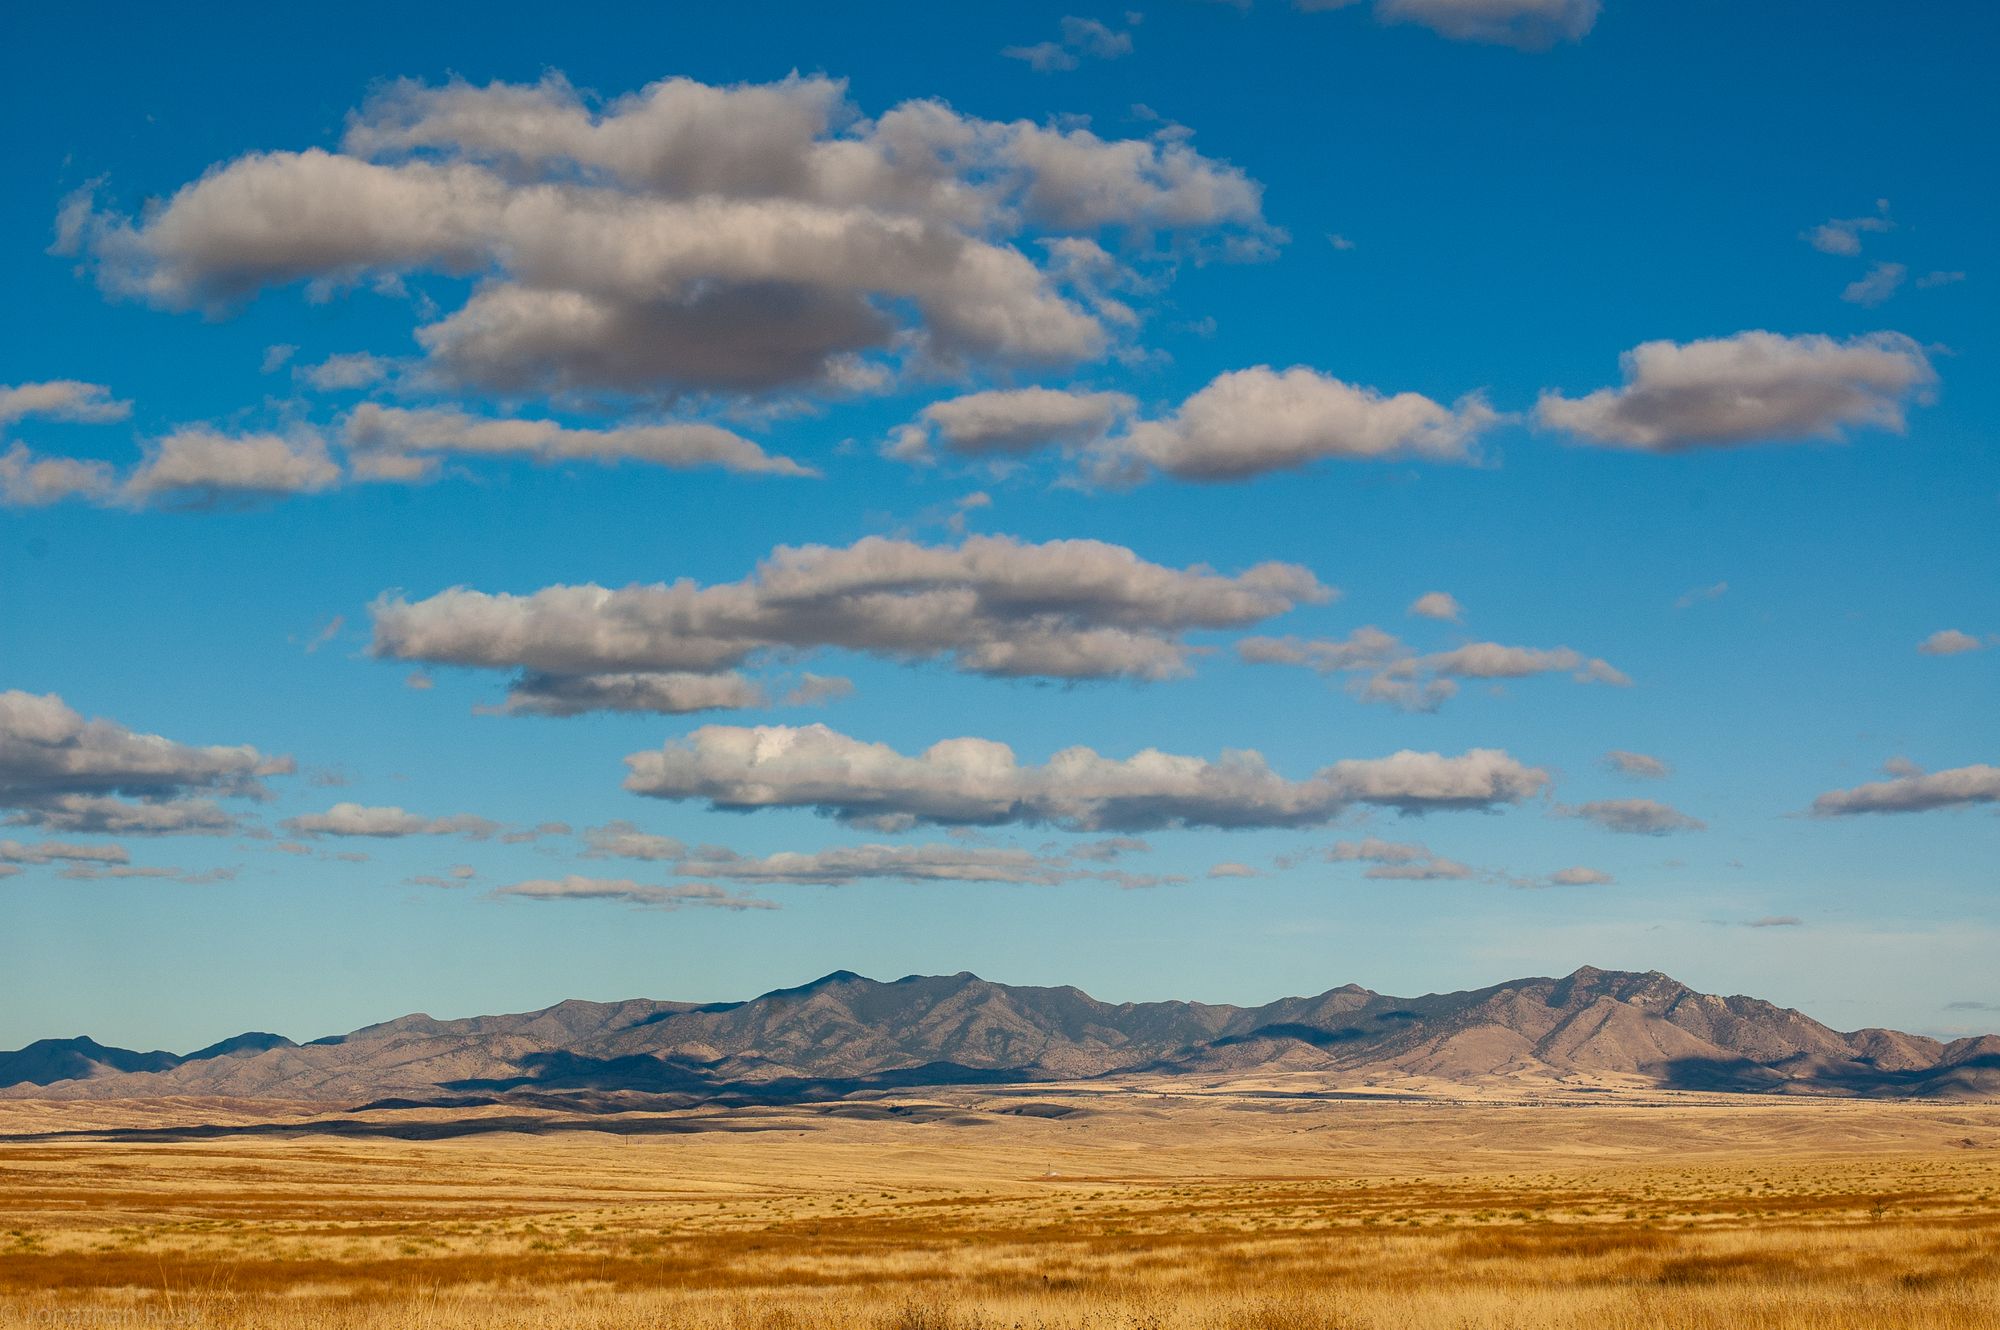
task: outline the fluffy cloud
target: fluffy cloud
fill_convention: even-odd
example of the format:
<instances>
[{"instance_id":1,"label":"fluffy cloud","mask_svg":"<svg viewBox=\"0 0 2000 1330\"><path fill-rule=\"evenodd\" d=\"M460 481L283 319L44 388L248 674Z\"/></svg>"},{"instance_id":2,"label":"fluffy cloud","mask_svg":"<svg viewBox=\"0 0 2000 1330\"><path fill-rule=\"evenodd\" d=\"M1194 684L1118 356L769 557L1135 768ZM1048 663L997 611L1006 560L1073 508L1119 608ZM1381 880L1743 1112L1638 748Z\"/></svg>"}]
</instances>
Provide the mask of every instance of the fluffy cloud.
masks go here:
<instances>
[{"instance_id":1,"label":"fluffy cloud","mask_svg":"<svg viewBox=\"0 0 2000 1330\"><path fill-rule=\"evenodd\" d=\"M1104 230L1220 238L1235 252L1266 252L1277 233L1263 221L1258 184L1173 137L1108 141L1085 129L976 119L933 101L908 102L870 120L855 113L841 83L820 76L721 88L670 78L595 110L558 75L534 85L392 84L350 118L341 150L261 151L215 166L138 220L96 211L86 198L64 209L63 242L94 255L105 287L171 307L225 304L266 287L304 281L329 289L363 279L424 273L481 278L464 304L416 331L438 375L493 390L755 391L866 380L856 357L906 348L934 363L1065 364L1101 355L1113 340L1088 291L1030 257L1044 240L1084 240Z\"/></svg>"},{"instance_id":2,"label":"fluffy cloud","mask_svg":"<svg viewBox=\"0 0 2000 1330\"><path fill-rule=\"evenodd\" d=\"M625 425L606 429L568 427L548 419L488 418L444 408L406 409L363 403L346 416L340 435L347 465L330 453L327 442L314 431L228 433L201 425L185 425L148 445L145 457L121 478L113 466L101 461L36 456L18 443L0 457L0 501L12 506L41 506L73 497L108 506L200 505L212 502L325 492L352 481L412 483L432 479L448 457L525 457L545 464L572 461L614 464L627 461L678 469L708 467L748 474L812 476L820 473L790 459L771 455L751 441L718 426L694 422Z\"/></svg>"},{"instance_id":3,"label":"fluffy cloud","mask_svg":"<svg viewBox=\"0 0 2000 1330\"><path fill-rule=\"evenodd\" d=\"M704 587L687 581L610 590L592 585L551 587L524 597L453 589L416 603L388 596L374 604L374 655L391 659L523 671L518 710L665 699L673 692L657 675L721 675L772 653L839 647L901 659L948 658L958 669L985 675L1161 679L1187 672L1187 631L1242 626L1331 595L1305 568L1271 562L1228 577L1200 567L1173 569L1143 561L1123 547L1083 539L1031 545L1003 537L974 537L953 548L871 537L848 547L780 547L744 581Z\"/></svg>"},{"instance_id":4,"label":"fluffy cloud","mask_svg":"<svg viewBox=\"0 0 2000 1330\"><path fill-rule=\"evenodd\" d=\"M1587 658L1567 646L1545 649L1480 642L1421 657L1393 669L1407 669L1460 678L1485 679L1521 678L1552 672L1572 672L1577 681L1629 686L1629 677L1599 658Z\"/></svg>"},{"instance_id":5,"label":"fluffy cloud","mask_svg":"<svg viewBox=\"0 0 2000 1330\"><path fill-rule=\"evenodd\" d=\"M550 420L481 418L455 410L390 408L366 402L346 417L343 437L357 471L371 478L408 479L430 474L442 456L525 457L545 463L578 460L606 463L629 461L679 469L707 466L740 473L797 476L817 475L813 469L786 458L771 456L756 444L728 430L702 423L626 425L608 429L569 428Z\"/></svg>"},{"instance_id":6,"label":"fluffy cloud","mask_svg":"<svg viewBox=\"0 0 2000 1330\"><path fill-rule=\"evenodd\" d=\"M532 879L496 888L488 896L546 901L571 900L611 900L654 909L715 908L733 911L777 909L775 902L733 894L710 883L686 883L669 886L639 883L630 879L606 879L569 875L555 879Z\"/></svg>"},{"instance_id":7,"label":"fluffy cloud","mask_svg":"<svg viewBox=\"0 0 2000 1330\"><path fill-rule=\"evenodd\" d=\"M346 475L314 432L230 434L201 425L187 425L149 443L144 457L121 477L113 466L103 461L37 456L18 444L0 457L0 501L12 506L42 506L71 498L116 507L193 506L325 491L340 485Z\"/></svg>"},{"instance_id":8,"label":"fluffy cloud","mask_svg":"<svg viewBox=\"0 0 2000 1330\"><path fill-rule=\"evenodd\" d=\"M1409 606L1408 613L1414 616L1446 621L1456 622L1462 617L1463 609L1454 596L1444 592L1429 592L1421 596Z\"/></svg>"},{"instance_id":9,"label":"fluffy cloud","mask_svg":"<svg viewBox=\"0 0 2000 1330\"><path fill-rule=\"evenodd\" d=\"M1389 395L1302 367L1280 370L1260 366L1221 374L1162 417L1135 419L1136 401L1123 393L1030 388L979 392L933 404L892 435L883 452L902 461L934 461L936 444L961 457L1019 456L1051 447L1080 458L1080 481L1121 486L1139 483L1157 473L1195 482L1226 482L1305 467L1326 459L1371 460L1411 457L1457 462L1474 460L1473 443L1500 418L1475 395L1448 407L1412 392Z\"/></svg>"},{"instance_id":10,"label":"fluffy cloud","mask_svg":"<svg viewBox=\"0 0 2000 1330\"><path fill-rule=\"evenodd\" d=\"M0 822L54 831L156 833L228 830L234 820L204 794L255 799L264 795L263 777L292 772L291 759L270 757L247 745L198 747L135 731L107 719L86 720L54 694L39 695L11 689L0 696Z\"/></svg>"},{"instance_id":11,"label":"fluffy cloud","mask_svg":"<svg viewBox=\"0 0 2000 1330\"><path fill-rule=\"evenodd\" d=\"M323 441L310 433L291 436L263 433L231 435L202 426L185 426L156 441L120 489L124 500L138 504L166 502L203 503L221 500L319 492L335 487L342 479L341 467L328 456Z\"/></svg>"},{"instance_id":12,"label":"fluffy cloud","mask_svg":"<svg viewBox=\"0 0 2000 1330\"><path fill-rule=\"evenodd\" d=\"M1208 482L1241 480L1270 472L1297 469L1325 459L1372 460L1409 457L1451 462L1472 461L1474 441L1499 418L1480 398L1468 396L1450 408L1411 391L1388 395L1299 366L1281 371L1259 366L1220 375L1163 418L1138 421L1096 447L1093 471L1100 480L1130 483L1155 470L1185 480Z\"/></svg>"},{"instance_id":13,"label":"fluffy cloud","mask_svg":"<svg viewBox=\"0 0 2000 1330\"><path fill-rule=\"evenodd\" d=\"M1984 649L1985 645L1980 639L1956 629L1945 629L1931 634L1918 645L1917 650L1926 655L1949 655L1966 653Z\"/></svg>"},{"instance_id":14,"label":"fluffy cloud","mask_svg":"<svg viewBox=\"0 0 2000 1330\"><path fill-rule=\"evenodd\" d=\"M1547 787L1548 775L1497 750L1472 750L1456 757L1405 750L1385 758L1336 762L1303 781L1282 779L1253 751L1232 751L1215 760L1145 750L1128 759L1108 759L1083 746L1063 750L1041 766L1021 765L1007 745L978 738L947 739L913 757L836 732L824 726L751 728L710 725L664 747L628 756L627 790L664 799L703 800L716 809L798 807L872 825L924 822L949 825L1048 824L1069 829L1135 831L1173 826L1280 827L1321 825L1357 804L1414 813L1446 809L1491 809L1532 797Z\"/></svg>"},{"instance_id":15,"label":"fluffy cloud","mask_svg":"<svg viewBox=\"0 0 2000 1330\"><path fill-rule=\"evenodd\" d=\"M1325 856L1328 861L1338 863L1363 862L1372 865L1363 875L1369 879L1422 881L1439 880L1467 880L1478 876L1478 871L1462 863L1441 857L1421 844L1399 843L1371 837L1357 841L1338 841L1327 850Z\"/></svg>"},{"instance_id":16,"label":"fluffy cloud","mask_svg":"<svg viewBox=\"0 0 2000 1330\"><path fill-rule=\"evenodd\" d=\"M1824 817L1874 813L1918 812L2000 802L2000 766L1980 764L1932 773L1914 772L1889 780L1821 794L1813 803L1812 813Z\"/></svg>"},{"instance_id":17,"label":"fluffy cloud","mask_svg":"<svg viewBox=\"0 0 2000 1330\"><path fill-rule=\"evenodd\" d=\"M18 442L0 454L0 506L39 507L70 499L104 502L115 496L118 481L112 466L99 460L38 456ZM24 418L35 416L72 422L103 423L128 418L131 403L112 398L108 387L75 380L55 380L0 386L0 428Z\"/></svg>"},{"instance_id":18,"label":"fluffy cloud","mask_svg":"<svg viewBox=\"0 0 2000 1330\"><path fill-rule=\"evenodd\" d=\"M115 471L108 463L95 460L38 456L18 442L0 455L0 503L14 507L41 507L74 498L104 504L116 495L118 483Z\"/></svg>"},{"instance_id":19,"label":"fluffy cloud","mask_svg":"<svg viewBox=\"0 0 2000 1330\"><path fill-rule=\"evenodd\" d=\"M113 398L106 386L74 380L53 380L0 386L0 427L30 416L40 416L58 420L88 423L103 423L126 419L130 415L131 403Z\"/></svg>"},{"instance_id":20,"label":"fluffy cloud","mask_svg":"<svg viewBox=\"0 0 2000 1330\"><path fill-rule=\"evenodd\" d=\"M1060 21L1059 38L1031 45L1004 48L1001 54L1006 58L1022 60L1039 73L1075 70L1085 58L1114 59L1131 53L1133 46L1130 31L1116 31L1098 20L1065 15Z\"/></svg>"},{"instance_id":21,"label":"fluffy cloud","mask_svg":"<svg viewBox=\"0 0 2000 1330\"><path fill-rule=\"evenodd\" d=\"M1604 757L1605 766L1623 775L1649 779L1660 779L1669 775L1671 769L1667 763L1656 757L1635 751L1614 749L1607 752Z\"/></svg>"},{"instance_id":22,"label":"fluffy cloud","mask_svg":"<svg viewBox=\"0 0 2000 1330\"><path fill-rule=\"evenodd\" d=\"M1117 421L1137 408L1135 398L1117 392L1089 392L1032 387L971 393L929 405L920 412L917 420L897 430L884 450L886 455L905 461L931 461L935 442L941 442L952 453L967 457L1017 455L1049 446L1074 448L1100 440Z\"/></svg>"},{"instance_id":23,"label":"fluffy cloud","mask_svg":"<svg viewBox=\"0 0 2000 1330\"><path fill-rule=\"evenodd\" d=\"M78 834L178 835L183 834L218 835L237 830L239 819L210 798L176 798L160 801L131 801L103 795L64 794L47 797L31 807L11 810L3 820L10 825L34 826L45 831Z\"/></svg>"},{"instance_id":24,"label":"fluffy cloud","mask_svg":"<svg viewBox=\"0 0 2000 1330\"><path fill-rule=\"evenodd\" d=\"M1543 51L1560 42L1578 42L1594 25L1600 10L1600 0L1374 0L1374 14L1378 22L1418 24L1452 40L1509 46L1526 51ZM1361 0L1293 0L1297 8L1307 11L1323 11L1350 7Z\"/></svg>"},{"instance_id":25,"label":"fluffy cloud","mask_svg":"<svg viewBox=\"0 0 2000 1330\"><path fill-rule=\"evenodd\" d=\"M1678 832L1706 830L1706 824L1659 801L1650 799L1597 800L1573 807L1561 805L1556 811L1559 815L1592 821L1608 830L1621 833L1659 836Z\"/></svg>"},{"instance_id":26,"label":"fluffy cloud","mask_svg":"<svg viewBox=\"0 0 2000 1330\"><path fill-rule=\"evenodd\" d=\"M1899 333L1879 332L1842 341L1822 335L1785 336L1763 331L1748 331L1726 337L1680 344L1667 341L1646 342L1621 356L1625 384L1571 399L1551 390L1541 395L1536 412L1539 423L1597 445L1661 453L1769 442L1841 438L1850 427L1876 427L1901 432L1907 403L1925 398L1937 378L1921 346Z\"/></svg>"},{"instance_id":27,"label":"fluffy cloud","mask_svg":"<svg viewBox=\"0 0 2000 1330\"><path fill-rule=\"evenodd\" d=\"M1368 677L1351 682L1348 691L1361 701L1389 704L1409 711L1432 711L1458 693L1457 679L1510 679L1565 671L1579 682L1629 686L1630 679L1603 659L1586 657L1569 647L1532 648L1488 642L1470 643L1448 651L1420 655L1395 636L1366 625L1340 640L1252 637L1237 642L1238 655L1247 662L1305 666L1324 674L1367 671Z\"/></svg>"},{"instance_id":28,"label":"fluffy cloud","mask_svg":"<svg viewBox=\"0 0 2000 1330\"><path fill-rule=\"evenodd\" d=\"M424 817L393 806L368 806L341 801L324 812L288 818L280 824L288 833L298 836L322 836L388 838L440 835L461 835L476 839L488 838L501 829L499 824L474 815L458 815L443 817Z\"/></svg>"}]
</instances>

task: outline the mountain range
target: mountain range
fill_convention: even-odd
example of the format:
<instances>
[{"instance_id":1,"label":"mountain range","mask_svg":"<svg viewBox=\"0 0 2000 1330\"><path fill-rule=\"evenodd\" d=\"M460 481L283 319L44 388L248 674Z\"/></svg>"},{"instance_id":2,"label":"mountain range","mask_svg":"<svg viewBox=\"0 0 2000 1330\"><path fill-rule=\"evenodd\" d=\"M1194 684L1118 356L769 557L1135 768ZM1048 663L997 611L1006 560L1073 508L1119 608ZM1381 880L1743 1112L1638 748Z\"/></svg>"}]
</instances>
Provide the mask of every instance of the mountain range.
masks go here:
<instances>
[{"instance_id":1,"label":"mountain range","mask_svg":"<svg viewBox=\"0 0 2000 1330\"><path fill-rule=\"evenodd\" d=\"M1402 999L1351 985L1249 1008L1179 1001L1109 1004L1071 987L1012 987L965 973L877 981L846 971L739 1003L567 1001L536 1012L444 1021L418 1014L303 1044L266 1032L241 1035L185 1056L109 1048L87 1038L43 1040L0 1056L0 1097L85 1099L194 1096L346 1103L496 1102L511 1097L641 1093L680 1100L826 1098L869 1088L1084 1080L1115 1075L1238 1079L1268 1072L1325 1073L1330 1085L1357 1087L1413 1084L1558 1088L1611 1087L1932 1098L2000 1097L2000 1035L1942 1041L1878 1028L1840 1033L1795 1011L1749 997L1702 994L1662 974L1584 969L1560 978L1525 978L1475 990Z\"/></svg>"}]
</instances>

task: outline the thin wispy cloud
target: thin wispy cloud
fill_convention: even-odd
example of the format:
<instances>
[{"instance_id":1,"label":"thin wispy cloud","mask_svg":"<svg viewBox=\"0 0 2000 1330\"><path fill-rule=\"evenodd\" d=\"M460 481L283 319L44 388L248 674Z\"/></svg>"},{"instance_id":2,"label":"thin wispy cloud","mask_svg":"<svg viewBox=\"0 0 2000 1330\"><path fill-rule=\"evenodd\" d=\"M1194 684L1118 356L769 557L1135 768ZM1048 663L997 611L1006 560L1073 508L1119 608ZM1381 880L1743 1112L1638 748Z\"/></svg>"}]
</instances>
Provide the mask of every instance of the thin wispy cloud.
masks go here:
<instances>
[{"instance_id":1,"label":"thin wispy cloud","mask_svg":"<svg viewBox=\"0 0 2000 1330\"><path fill-rule=\"evenodd\" d=\"M1942 629L1930 635L1918 644L1917 649L1920 653L1935 656L1959 655L1986 649L1991 643L1957 629Z\"/></svg>"},{"instance_id":2,"label":"thin wispy cloud","mask_svg":"<svg viewBox=\"0 0 2000 1330\"><path fill-rule=\"evenodd\" d=\"M1902 286L1908 271L1904 264L1893 262L1881 262L1873 265L1865 275L1848 284L1842 292L1842 300L1869 308L1877 307L1891 299Z\"/></svg>"},{"instance_id":3,"label":"thin wispy cloud","mask_svg":"<svg viewBox=\"0 0 2000 1330\"><path fill-rule=\"evenodd\" d=\"M1678 610L1686 610L1701 604L1719 599L1729 592L1729 583L1725 580L1704 586L1689 589L1675 600L1674 608Z\"/></svg>"},{"instance_id":4,"label":"thin wispy cloud","mask_svg":"<svg viewBox=\"0 0 2000 1330\"><path fill-rule=\"evenodd\" d=\"M1407 711L1432 712L1457 695L1462 680L1493 682L1562 673L1578 683L1630 686L1631 678L1605 660L1587 656L1567 646L1541 648L1474 641L1443 651L1420 653L1401 640L1373 626L1363 626L1344 639L1310 639L1251 636L1237 642L1238 656L1247 663L1301 666L1325 674L1355 675L1346 690L1359 701L1386 704Z\"/></svg>"},{"instance_id":5,"label":"thin wispy cloud","mask_svg":"<svg viewBox=\"0 0 2000 1330\"><path fill-rule=\"evenodd\" d=\"M1604 754L1604 762L1607 767L1623 775L1645 779L1662 779L1671 774L1671 767L1660 758L1631 750L1613 749Z\"/></svg>"},{"instance_id":6,"label":"thin wispy cloud","mask_svg":"<svg viewBox=\"0 0 2000 1330\"><path fill-rule=\"evenodd\" d=\"M1140 15L1129 13L1124 17L1128 27L1120 31L1097 19L1069 16L1061 18L1057 39L1004 48L1001 54L1008 59L1020 60L1036 71L1044 73L1075 70L1086 60L1109 60L1131 54L1133 47L1131 27L1139 22Z\"/></svg>"},{"instance_id":7,"label":"thin wispy cloud","mask_svg":"<svg viewBox=\"0 0 2000 1330\"><path fill-rule=\"evenodd\" d=\"M1805 232L1804 237L1812 247L1824 253L1846 257L1858 256L1862 251L1864 235L1886 233L1895 229L1895 224L1889 215L1889 200L1877 200L1875 212L1856 217L1831 219Z\"/></svg>"},{"instance_id":8,"label":"thin wispy cloud","mask_svg":"<svg viewBox=\"0 0 2000 1330\"><path fill-rule=\"evenodd\" d=\"M1659 800L1641 798L1590 801L1579 805L1557 805L1555 815L1590 821L1609 831L1625 834L1657 836L1706 830L1706 823Z\"/></svg>"},{"instance_id":9,"label":"thin wispy cloud","mask_svg":"<svg viewBox=\"0 0 2000 1330\"><path fill-rule=\"evenodd\" d=\"M593 878L569 874L560 878L527 879L496 888L486 894L492 899L546 902L612 902L653 910L714 909L732 912L774 910L781 907L774 901L730 892L713 884L691 883L663 885L626 879Z\"/></svg>"},{"instance_id":10,"label":"thin wispy cloud","mask_svg":"<svg viewBox=\"0 0 2000 1330\"><path fill-rule=\"evenodd\" d=\"M1384 24L1414 24L1452 40L1507 46L1526 51L1544 51L1559 44L1577 42L1590 32L1600 14L1600 0L1373 0L1372 9L1377 21ZM1362 0L1292 0L1297 9L1310 12L1337 10L1357 5Z\"/></svg>"}]
</instances>

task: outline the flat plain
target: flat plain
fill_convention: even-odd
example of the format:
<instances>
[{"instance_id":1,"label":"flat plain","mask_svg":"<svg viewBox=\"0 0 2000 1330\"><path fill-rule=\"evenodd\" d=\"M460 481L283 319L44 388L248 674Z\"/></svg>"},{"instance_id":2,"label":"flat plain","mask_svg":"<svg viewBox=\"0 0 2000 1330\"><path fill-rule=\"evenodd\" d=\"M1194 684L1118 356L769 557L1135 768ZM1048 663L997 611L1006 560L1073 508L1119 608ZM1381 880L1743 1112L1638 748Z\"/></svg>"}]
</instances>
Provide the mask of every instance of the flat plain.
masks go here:
<instances>
[{"instance_id":1,"label":"flat plain","mask_svg":"<svg viewBox=\"0 0 2000 1330\"><path fill-rule=\"evenodd\" d=\"M1333 1095L1311 1077L1234 1081L997 1087L880 1095L813 1105L571 1113L547 1106L327 1112L324 1106L187 1100L0 1104L0 1324L261 1327L619 1327L918 1328L1441 1327L1993 1327L2000 1313L2000 1105L1610 1092L1495 1098Z\"/></svg>"}]
</instances>

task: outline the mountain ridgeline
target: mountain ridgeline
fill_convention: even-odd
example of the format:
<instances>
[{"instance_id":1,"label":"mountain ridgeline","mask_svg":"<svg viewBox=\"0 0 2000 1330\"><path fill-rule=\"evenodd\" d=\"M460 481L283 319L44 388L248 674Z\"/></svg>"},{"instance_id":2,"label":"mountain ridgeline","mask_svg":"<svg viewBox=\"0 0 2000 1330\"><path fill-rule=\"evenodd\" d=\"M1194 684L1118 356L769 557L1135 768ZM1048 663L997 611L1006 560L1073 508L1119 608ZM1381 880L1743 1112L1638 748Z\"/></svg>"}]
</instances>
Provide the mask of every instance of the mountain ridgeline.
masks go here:
<instances>
[{"instance_id":1,"label":"mountain ridgeline","mask_svg":"<svg viewBox=\"0 0 2000 1330\"><path fill-rule=\"evenodd\" d=\"M418 1014L302 1045L272 1034L245 1034L184 1057L107 1048L88 1039L44 1040L0 1057L0 1096L47 1098L221 1097L350 1103L521 1094L642 1094L739 1099L830 1097L873 1088L1083 1080L1120 1074L1233 1080L1265 1073L1322 1073L1338 1087L1638 1088L1891 1097L2000 1097L2000 1036L1941 1041L1877 1028L1843 1033L1768 1001L1699 993L1660 973L1610 972L1587 967L1563 978L1527 978L1472 991L1399 999L1352 985L1250 1008L1189 1002L1103 1003L1072 987L1014 987L963 974L879 982L846 971L740 1003L567 1002L536 1012L445 1021Z\"/></svg>"}]
</instances>

